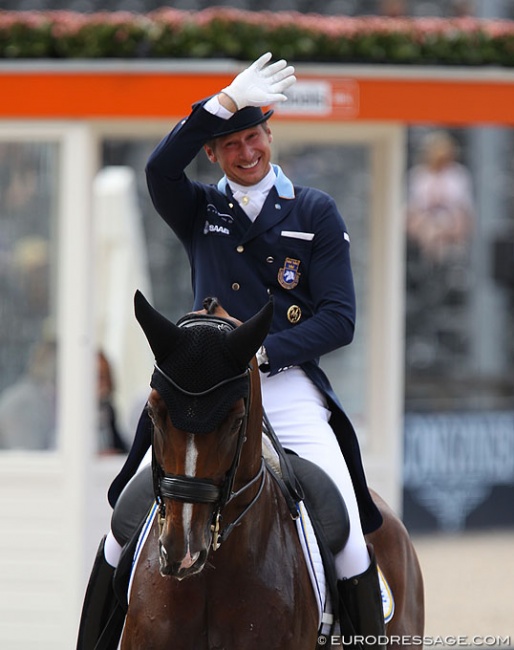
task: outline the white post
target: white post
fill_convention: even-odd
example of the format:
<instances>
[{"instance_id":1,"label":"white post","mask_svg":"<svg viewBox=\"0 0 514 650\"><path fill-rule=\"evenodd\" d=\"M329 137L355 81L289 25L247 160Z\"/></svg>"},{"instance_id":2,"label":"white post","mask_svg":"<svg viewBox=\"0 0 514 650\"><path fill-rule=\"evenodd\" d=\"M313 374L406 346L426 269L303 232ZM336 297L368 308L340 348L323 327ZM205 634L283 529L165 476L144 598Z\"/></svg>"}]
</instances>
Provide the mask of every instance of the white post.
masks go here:
<instances>
[{"instance_id":1,"label":"white post","mask_svg":"<svg viewBox=\"0 0 514 650\"><path fill-rule=\"evenodd\" d=\"M60 542L63 615L60 638L54 640L54 648L66 650L75 646L80 611L84 592L83 569L86 520L86 498L93 451L96 409L94 388L95 384L93 321L92 271L91 267L92 247L91 193L95 159L94 144L86 123L67 128L67 136L63 141L61 160L60 189L58 306L59 356L58 388L59 402L59 448L62 453L62 517L66 524L66 534Z\"/></svg>"},{"instance_id":2,"label":"white post","mask_svg":"<svg viewBox=\"0 0 514 650\"><path fill-rule=\"evenodd\" d=\"M404 248L403 183L405 166L404 155L404 128L399 126L387 126L382 135L372 145L372 168L373 180L371 246L370 255L371 272L370 283L371 298L368 324L371 366L370 377L370 436L364 451L365 461L369 482L397 513L401 515L402 501L402 467L404 379Z\"/></svg>"}]
</instances>

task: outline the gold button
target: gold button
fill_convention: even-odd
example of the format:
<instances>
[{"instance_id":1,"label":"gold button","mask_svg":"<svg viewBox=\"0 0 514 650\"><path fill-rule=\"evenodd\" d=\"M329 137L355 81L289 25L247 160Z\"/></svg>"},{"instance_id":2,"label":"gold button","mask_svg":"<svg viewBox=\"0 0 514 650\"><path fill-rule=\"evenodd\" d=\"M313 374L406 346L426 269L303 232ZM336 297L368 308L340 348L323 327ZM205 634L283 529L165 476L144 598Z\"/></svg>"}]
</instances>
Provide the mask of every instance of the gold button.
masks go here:
<instances>
[{"instance_id":1,"label":"gold button","mask_svg":"<svg viewBox=\"0 0 514 650\"><path fill-rule=\"evenodd\" d=\"M235 282L232 284L232 288L234 291L238 291L240 288L240 287L239 283Z\"/></svg>"},{"instance_id":2,"label":"gold button","mask_svg":"<svg viewBox=\"0 0 514 650\"><path fill-rule=\"evenodd\" d=\"M287 313L287 317L289 321L293 324L295 324L300 321L302 314L301 308L297 305L293 305L288 308Z\"/></svg>"},{"instance_id":3,"label":"gold button","mask_svg":"<svg viewBox=\"0 0 514 650\"><path fill-rule=\"evenodd\" d=\"M244 252L244 246L242 245L238 245L236 249L238 253L240 253Z\"/></svg>"}]
</instances>

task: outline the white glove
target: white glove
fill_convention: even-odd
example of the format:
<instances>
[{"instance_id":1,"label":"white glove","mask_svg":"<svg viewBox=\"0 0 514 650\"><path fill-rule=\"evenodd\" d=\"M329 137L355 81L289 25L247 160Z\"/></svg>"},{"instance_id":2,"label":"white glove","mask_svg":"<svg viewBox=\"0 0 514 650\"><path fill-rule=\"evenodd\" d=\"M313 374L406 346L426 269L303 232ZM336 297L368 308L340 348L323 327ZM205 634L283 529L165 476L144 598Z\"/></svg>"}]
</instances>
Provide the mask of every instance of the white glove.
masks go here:
<instances>
[{"instance_id":1,"label":"white glove","mask_svg":"<svg viewBox=\"0 0 514 650\"><path fill-rule=\"evenodd\" d=\"M278 102L286 101L287 97L282 93L296 82L293 66L288 66L286 61L282 59L270 65L266 66L273 55L269 52L263 55L234 79L230 85L221 91L231 98L239 110L247 106L266 106Z\"/></svg>"}]
</instances>

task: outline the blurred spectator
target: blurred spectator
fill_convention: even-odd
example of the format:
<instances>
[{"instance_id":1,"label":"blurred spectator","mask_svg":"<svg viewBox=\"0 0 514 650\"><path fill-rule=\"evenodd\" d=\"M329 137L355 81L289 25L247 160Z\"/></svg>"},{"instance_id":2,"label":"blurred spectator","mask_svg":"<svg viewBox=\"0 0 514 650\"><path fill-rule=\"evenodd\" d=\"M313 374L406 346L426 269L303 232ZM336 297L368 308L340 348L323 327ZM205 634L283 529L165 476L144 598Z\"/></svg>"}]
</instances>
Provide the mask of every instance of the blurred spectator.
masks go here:
<instances>
[{"instance_id":1,"label":"blurred spectator","mask_svg":"<svg viewBox=\"0 0 514 650\"><path fill-rule=\"evenodd\" d=\"M379 5L379 14L387 17L396 18L402 17L407 15L407 0L380 0Z\"/></svg>"},{"instance_id":2,"label":"blurred spectator","mask_svg":"<svg viewBox=\"0 0 514 650\"><path fill-rule=\"evenodd\" d=\"M455 17L467 17L475 15L475 8L473 0L453 0L452 7L452 12Z\"/></svg>"},{"instance_id":3,"label":"blurred spectator","mask_svg":"<svg viewBox=\"0 0 514 650\"><path fill-rule=\"evenodd\" d=\"M6 388L0 397L0 449L47 450L56 448L56 345L54 341L44 341L36 345L31 353L26 371L22 377L10 387ZM127 452L127 446L119 432L113 401L114 388L110 366L104 354L100 351L97 356L97 381L98 429L97 450L100 455L123 453Z\"/></svg>"},{"instance_id":4,"label":"blurred spectator","mask_svg":"<svg viewBox=\"0 0 514 650\"><path fill-rule=\"evenodd\" d=\"M56 416L56 344L52 341L38 343L31 353L26 373L14 384L6 389L0 397L0 448L43 450L55 448Z\"/></svg>"},{"instance_id":5,"label":"blurred spectator","mask_svg":"<svg viewBox=\"0 0 514 650\"><path fill-rule=\"evenodd\" d=\"M115 409L113 404L114 388L114 383L110 364L107 358L103 352L99 351L97 357L97 374L98 420L98 452L103 455L122 453L126 453L128 449L118 429Z\"/></svg>"},{"instance_id":6,"label":"blurred spectator","mask_svg":"<svg viewBox=\"0 0 514 650\"><path fill-rule=\"evenodd\" d=\"M22 237L17 241L13 249L12 270L16 282L15 287L18 308L20 312L35 319L47 317L49 308L50 276L50 261L49 240L39 236Z\"/></svg>"},{"instance_id":7,"label":"blurred spectator","mask_svg":"<svg viewBox=\"0 0 514 650\"><path fill-rule=\"evenodd\" d=\"M446 132L436 131L426 136L421 148L421 161L410 170L408 180L407 235L409 242L419 248L423 256L437 264L459 256L468 251L474 220L474 213L471 176L468 170L457 161L457 148L455 140Z\"/></svg>"}]
</instances>

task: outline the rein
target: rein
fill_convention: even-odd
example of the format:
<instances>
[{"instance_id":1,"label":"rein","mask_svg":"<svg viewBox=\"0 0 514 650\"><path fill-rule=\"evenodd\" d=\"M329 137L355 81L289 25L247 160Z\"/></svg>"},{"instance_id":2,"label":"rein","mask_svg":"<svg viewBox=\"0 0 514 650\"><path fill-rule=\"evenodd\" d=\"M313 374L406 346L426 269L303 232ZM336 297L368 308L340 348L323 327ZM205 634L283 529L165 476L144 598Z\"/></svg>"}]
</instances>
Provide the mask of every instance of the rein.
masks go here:
<instances>
[{"instance_id":1,"label":"rein","mask_svg":"<svg viewBox=\"0 0 514 650\"><path fill-rule=\"evenodd\" d=\"M181 387L156 364L155 368L170 385L189 397L202 397L233 381L248 377L247 395L243 398L245 407L245 415L239 431L234 457L221 485L217 485L211 480L188 476L165 473L155 458L152 429L152 466L155 498L159 509L159 526L161 531L165 521L166 509L164 499L169 499L187 503L213 504L211 530L213 534L212 549L216 551L257 501L263 491L265 475L265 464L263 458L257 474L238 490L234 493L233 488L242 450L246 437L250 400L250 384L249 377L250 367L240 374L221 381L209 389L199 392L191 392ZM257 493L236 519L220 531L222 512L226 505L241 495L260 480L260 484ZM213 317L186 318L178 326L187 327L202 324L225 330L235 329L235 325L224 319Z\"/></svg>"}]
</instances>

